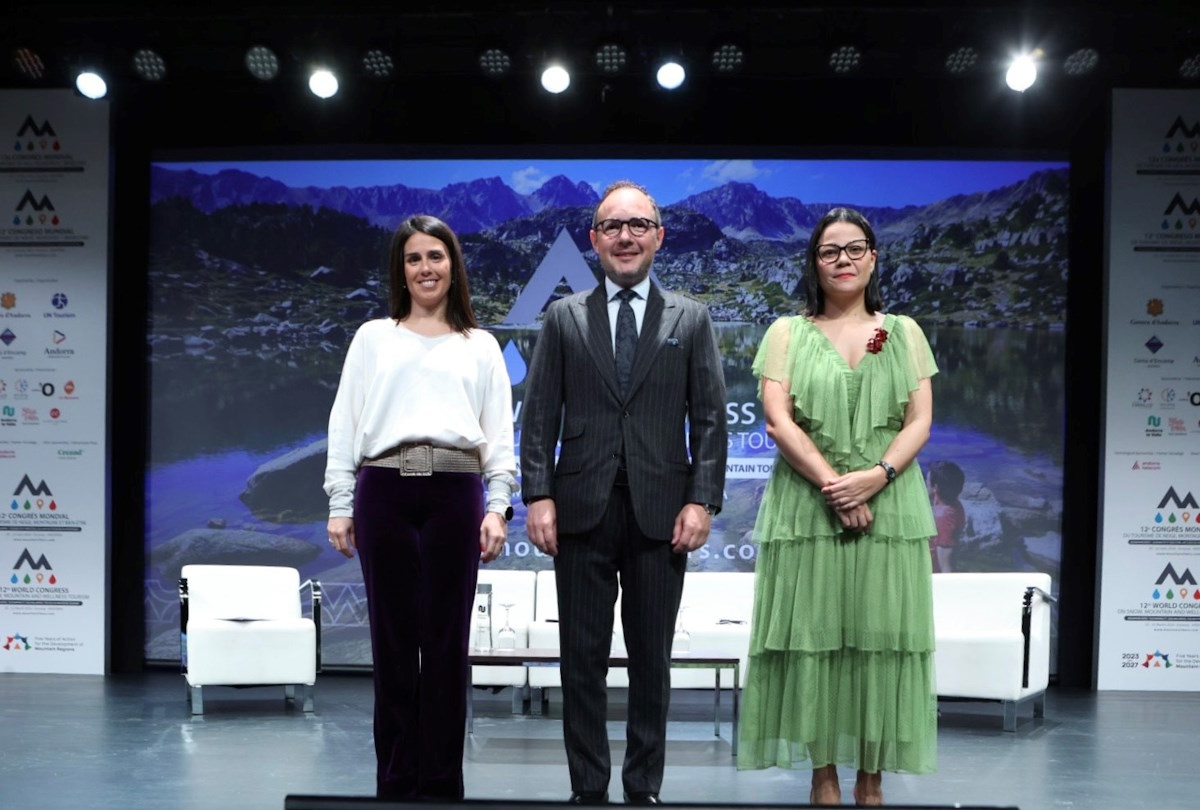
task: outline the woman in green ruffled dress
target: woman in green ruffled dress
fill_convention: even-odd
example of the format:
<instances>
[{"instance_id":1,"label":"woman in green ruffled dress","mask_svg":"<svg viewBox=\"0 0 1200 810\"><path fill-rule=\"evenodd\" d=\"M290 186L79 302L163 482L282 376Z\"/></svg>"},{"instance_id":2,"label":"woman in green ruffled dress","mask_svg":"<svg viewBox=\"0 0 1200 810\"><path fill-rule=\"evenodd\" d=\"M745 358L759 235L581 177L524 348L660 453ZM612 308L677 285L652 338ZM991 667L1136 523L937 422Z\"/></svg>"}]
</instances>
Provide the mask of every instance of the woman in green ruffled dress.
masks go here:
<instances>
[{"instance_id":1,"label":"woman in green ruffled dress","mask_svg":"<svg viewBox=\"0 0 1200 810\"><path fill-rule=\"evenodd\" d=\"M762 500L754 534L759 544L749 663L740 731L738 768L751 769L773 766L813 768L810 804L835 805L841 801L837 764L856 767L855 804L882 805L881 771L924 773L935 770L937 721L929 537L937 533L917 455L929 437L932 415L931 378L938 370L923 332L911 318L883 313L876 269L876 237L865 217L850 208L834 208L818 222L808 246L805 279L807 298L805 314L776 320L765 335L752 368L760 381L768 432L780 450Z\"/></svg>"}]
</instances>

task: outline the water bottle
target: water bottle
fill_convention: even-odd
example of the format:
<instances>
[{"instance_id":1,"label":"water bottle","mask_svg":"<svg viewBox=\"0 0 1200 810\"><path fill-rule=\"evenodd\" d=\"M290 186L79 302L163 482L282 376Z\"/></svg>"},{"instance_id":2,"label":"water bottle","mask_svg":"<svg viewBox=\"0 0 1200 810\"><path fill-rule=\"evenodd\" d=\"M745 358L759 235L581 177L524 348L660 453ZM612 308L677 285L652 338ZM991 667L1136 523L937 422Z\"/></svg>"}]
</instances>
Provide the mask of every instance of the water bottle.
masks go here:
<instances>
[{"instance_id":1,"label":"water bottle","mask_svg":"<svg viewBox=\"0 0 1200 810\"><path fill-rule=\"evenodd\" d=\"M475 619L476 623L475 646L476 650L482 652L490 652L492 648L492 627L491 610L492 588L490 583L477 584L477 589L475 601Z\"/></svg>"}]
</instances>

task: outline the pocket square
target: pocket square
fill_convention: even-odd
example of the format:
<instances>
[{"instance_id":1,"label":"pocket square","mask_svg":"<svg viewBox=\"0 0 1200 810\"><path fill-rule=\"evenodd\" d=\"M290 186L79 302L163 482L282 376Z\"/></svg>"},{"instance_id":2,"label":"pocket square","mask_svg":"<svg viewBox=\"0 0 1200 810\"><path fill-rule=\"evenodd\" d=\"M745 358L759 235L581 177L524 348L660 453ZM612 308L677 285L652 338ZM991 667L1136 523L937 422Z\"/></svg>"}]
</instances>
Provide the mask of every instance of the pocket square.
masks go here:
<instances>
[{"instance_id":1,"label":"pocket square","mask_svg":"<svg viewBox=\"0 0 1200 810\"><path fill-rule=\"evenodd\" d=\"M678 338L671 337L666 340L666 345L673 347L680 347L680 342Z\"/></svg>"}]
</instances>

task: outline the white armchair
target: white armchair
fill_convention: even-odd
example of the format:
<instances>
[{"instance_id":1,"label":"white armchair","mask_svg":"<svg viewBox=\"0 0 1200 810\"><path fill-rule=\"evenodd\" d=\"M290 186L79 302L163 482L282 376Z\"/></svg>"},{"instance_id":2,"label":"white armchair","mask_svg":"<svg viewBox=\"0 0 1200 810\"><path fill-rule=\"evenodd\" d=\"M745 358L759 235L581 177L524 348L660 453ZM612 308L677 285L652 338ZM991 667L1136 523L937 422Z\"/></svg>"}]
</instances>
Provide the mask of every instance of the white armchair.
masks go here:
<instances>
[{"instance_id":1,"label":"white armchair","mask_svg":"<svg viewBox=\"0 0 1200 810\"><path fill-rule=\"evenodd\" d=\"M1015 732L1018 706L1031 703L1034 717L1044 717L1045 693L1049 682L1051 605L1058 600L1051 594L1051 576L1037 572L941 573L933 574L933 599L935 634L935 673L938 697L999 702L1003 705L1003 730Z\"/></svg>"},{"instance_id":2,"label":"white armchair","mask_svg":"<svg viewBox=\"0 0 1200 810\"><path fill-rule=\"evenodd\" d=\"M320 668L320 582L310 580L301 585L298 571L291 567L227 565L184 565L179 582L181 637L181 663L193 715L204 714L202 686L285 686L285 701L295 701L297 685L303 692L303 711L312 713L315 678ZM307 588L311 594L312 618L302 616L301 592Z\"/></svg>"}]
</instances>

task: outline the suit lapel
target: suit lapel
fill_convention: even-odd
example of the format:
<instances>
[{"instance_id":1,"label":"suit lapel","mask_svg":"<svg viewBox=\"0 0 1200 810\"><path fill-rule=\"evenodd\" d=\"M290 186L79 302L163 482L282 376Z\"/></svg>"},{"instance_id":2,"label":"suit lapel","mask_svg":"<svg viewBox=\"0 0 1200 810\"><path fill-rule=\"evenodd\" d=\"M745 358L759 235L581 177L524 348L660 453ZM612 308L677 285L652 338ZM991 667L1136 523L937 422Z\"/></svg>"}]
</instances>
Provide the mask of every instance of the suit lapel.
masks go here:
<instances>
[{"instance_id":1,"label":"suit lapel","mask_svg":"<svg viewBox=\"0 0 1200 810\"><path fill-rule=\"evenodd\" d=\"M674 300L667 300L656 285L651 285L630 379L629 392L630 398L634 394L649 372L654 360L663 348L682 314L682 308L678 306ZM615 378L615 360L613 364Z\"/></svg>"},{"instance_id":2,"label":"suit lapel","mask_svg":"<svg viewBox=\"0 0 1200 810\"><path fill-rule=\"evenodd\" d=\"M601 378L611 391L616 399L621 400L612 345L612 338L607 306L606 289L604 284L600 284L581 302L571 309L575 317L586 344Z\"/></svg>"}]
</instances>

